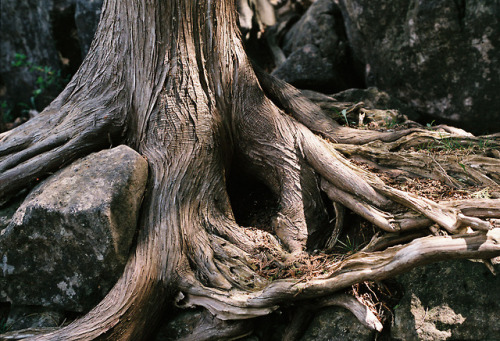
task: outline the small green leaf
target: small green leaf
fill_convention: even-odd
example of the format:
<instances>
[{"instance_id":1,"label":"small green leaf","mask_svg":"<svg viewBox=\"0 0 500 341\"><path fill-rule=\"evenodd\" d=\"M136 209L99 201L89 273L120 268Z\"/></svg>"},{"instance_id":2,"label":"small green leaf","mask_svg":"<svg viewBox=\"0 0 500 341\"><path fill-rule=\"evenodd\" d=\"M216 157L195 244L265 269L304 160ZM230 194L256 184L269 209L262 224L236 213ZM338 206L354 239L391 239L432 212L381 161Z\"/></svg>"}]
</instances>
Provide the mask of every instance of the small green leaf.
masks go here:
<instances>
[{"instance_id":1,"label":"small green leaf","mask_svg":"<svg viewBox=\"0 0 500 341\"><path fill-rule=\"evenodd\" d=\"M343 109L341 113L342 114L347 126L349 125L349 123L347 117L347 113L346 109Z\"/></svg>"}]
</instances>

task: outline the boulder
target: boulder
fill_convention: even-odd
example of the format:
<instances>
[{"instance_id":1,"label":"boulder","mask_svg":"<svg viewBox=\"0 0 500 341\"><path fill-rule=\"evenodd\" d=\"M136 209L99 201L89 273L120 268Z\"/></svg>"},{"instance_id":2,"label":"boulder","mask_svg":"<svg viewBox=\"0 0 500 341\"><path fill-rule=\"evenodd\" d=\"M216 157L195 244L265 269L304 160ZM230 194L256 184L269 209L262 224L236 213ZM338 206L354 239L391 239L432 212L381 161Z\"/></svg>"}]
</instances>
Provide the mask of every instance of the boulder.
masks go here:
<instances>
[{"instance_id":1,"label":"boulder","mask_svg":"<svg viewBox=\"0 0 500 341\"><path fill-rule=\"evenodd\" d=\"M498 321L500 309L500 277L493 275L483 263L460 260L433 264L418 268L398 277L398 281L404 288L404 295L394 310L394 318L391 333L392 338L396 340L499 340L500 332L500 325ZM500 271L500 265L495 265L496 272Z\"/></svg>"},{"instance_id":2,"label":"boulder","mask_svg":"<svg viewBox=\"0 0 500 341\"><path fill-rule=\"evenodd\" d=\"M410 107L405 105L390 95L386 92L380 90L375 87L370 87L366 89L360 89L354 88L342 91L331 96L335 100L341 102L349 102L356 103L363 102L365 107L369 108L378 109L399 109L406 113L411 109Z\"/></svg>"},{"instance_id":3,"label":"boulder","mask_svg":"<svg viewBox=\"0 0 500 341\"><path fill-rule=\"evenodd\" d=\"M2 0L0 15L1 28L0 33L0 101L7 101L9 108L20 102L30 104L30 98L35 87L35 83L39 74L30 70L26 67L18 67L11 65L15 60L15 53L25 55L27 59L37 65L50 67L55 70L60 69L61 65L57 50L53 39L51 21L52 0Z\"/></svg>"},{"instance_id":4,"label":"boulder","mask_svg":"<svg viewBox=\"0 0 500 341\"><path fill-rule=\"evenodd\" d=\"M328 307L330 308L325 308L316 313L309 326L300 340L304 341L369 341L374 340L376 332L369 329L361 324L355 316L349 311L343 308L337 307Z\"/></svg>"},{"instance_id":5,"label":"boulder","mask_svg":"<svg viewBox=\"0 0 500 341\"><path fill-rule=\"evenodd\" d=\"M11 308L5 323L5 328L7 331L34 328L52 328L59 327L64 321L65 317L63 312L55 311L41 307L34 307L16 306Z\"/></svg>"},{"instance_id":6,"label":"boulder","mask_svg":"<svg viewBox=\"0 0 500 341\"><path fill-rule=\"evenodd\" d=\"M303 16L291 28L283 38L282 47L287 59L273 71L273 75L286 81L298 87L316 90L324 92L334 92L358 85L355 75L349 64L349 51L340 10L334 0L317 0L311 5Z\"/></svg>"},{"instance_id":7,"label":"boulder","mask_svg":"<svg viewBox=\"0 0 500 341\"><path fill-rule=\"evenodd\" d=\"M409 118L430 121L435 117L441 122L463 127L477 133L498 132L500 125L500 116L498 112L500 98L497 94L500 87L500 69L498 65L500 54L500 9L498 1L439 1L435 0L421 1L401 1L339 0L345 22L347 34L355 58L365 65L365 78L368 86L375 86L400 100L413 106L419 114Z\"/></svg>"},{"instance_id":8,"label":"boulder","mask_svg":"<svg viewBox=\"0 0 500 341\"><path fill-rule=\"evenodd\" d=\"M147 180L147 162L136 152L124 145L90 155L77 161L49 177L31 191L5 228L0 231L0 301L9 302L14 306L36 306L69 311L81 312L91 308L103 297L120 276L129 254L135 231L139 209Z\"/></svg>"},{"instance_id":9,"label":"boulder","mask_svg":"<svg viewBox=\"0 0 500 341\"><path fill-rule=\"evenodd\" d=\"M71 75L75 73L87 53L99 20L102 0L2 0L0 15L1 28L0 33L0 131L6 127L2 127L2 120L10 122L22 114L27 117L28 110L40 111L53 100L63 88ZM40 77L48 81L36 84ZM43 69L51 68L50 77ZM24 58L21 63L16 54ZM19 65L12 65L17 61Z\"/></svg>"},{"instance_id":10,"label":"boulder","mask_svg":"<svg viewBox=\"0 0 500 341\"><path fill-rule=\"evenodd\" d=\"M286 61L273 71L273 75L289 83L301 88L307 88L311 89L325 88L330 86L338 75L329 59L322 56L320 50L314 45L308 44L293 52L287 57Z\"/></svg>"}]
</instances>

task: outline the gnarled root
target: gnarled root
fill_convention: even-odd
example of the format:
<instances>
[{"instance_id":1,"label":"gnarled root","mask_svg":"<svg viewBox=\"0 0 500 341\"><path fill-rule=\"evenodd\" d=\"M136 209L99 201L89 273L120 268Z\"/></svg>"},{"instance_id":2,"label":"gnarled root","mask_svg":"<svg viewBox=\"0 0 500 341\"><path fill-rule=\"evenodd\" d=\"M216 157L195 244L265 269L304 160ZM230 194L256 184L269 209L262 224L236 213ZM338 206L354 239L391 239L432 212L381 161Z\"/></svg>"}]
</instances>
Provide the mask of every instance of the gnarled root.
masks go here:
<instances>
[{"instance_id":1,"label":"gnarled root","mask_svg":"<svg viewBox=\"0 0 500 341\"><path fill-rule=\"evenodd\" d=\"M117 108L113 110L104 104L105 109L101 109L94 103L86 107L82 102L75 103L76 99L66 98L71 91L71 83L64 93L40 114L26 123L0 135L0 204L5 203L11 196L35 179L41 179L73 161L92 152L111 146L118 138L123 130L125 118L124 112ZM104 97L94 101L110 101Z\"/></svg>"}]
</instances>

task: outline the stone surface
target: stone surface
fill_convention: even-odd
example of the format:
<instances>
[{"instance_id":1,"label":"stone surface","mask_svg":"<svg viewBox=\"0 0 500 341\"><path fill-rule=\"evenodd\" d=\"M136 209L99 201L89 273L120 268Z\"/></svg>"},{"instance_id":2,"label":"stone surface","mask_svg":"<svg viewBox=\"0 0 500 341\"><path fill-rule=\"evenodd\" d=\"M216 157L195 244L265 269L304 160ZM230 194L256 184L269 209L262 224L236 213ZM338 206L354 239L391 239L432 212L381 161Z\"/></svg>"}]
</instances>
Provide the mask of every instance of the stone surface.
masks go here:
<instances>
[{"instance_id":1,"label":"stone surface","mask_svg":"<svg viewBox=\"0 0 500 341\"><path fill-rule=\"evenodd\" d=\"M78 34L78 38L80 43L82 58L86 56L93 38L99 21L103 0L76 0L75 19Z\"/></svg>"},{"instance_id":2,"label":"stone surface","mask_svg":"<svg viewBox=\"0 0 500 341\"><path fill-rule=\"evenodd\" d=\"M178 312L173 318L169 319L167 323L162 326L159 331L154 340L157 341L171 341L178 340L184 338L188 336L192 333L199 322L203 315L202 310L200 309L192 310L183 310Z\"/></svg>"},{"instance_id":3,"label":"stone surface","mask_svg":"<svg viewBox=\"0 0 500 341\"><path fill-rule=\"evenodd\" d=\"M147 178L147 162L133 150L125 146L119 147L93 154L79 160L49 177L31 192L13 216L8 226L0 231L0 301L8 301L15 305L33 305L80 312L90 308L99 301L115 282L120 274L126 261L135 231L138 212Z\"/></svg>"},{"instance_id":4,"label":"stone surface","mask_svg":"<svg viewBox=\"0 0 500 341\"><path fill-rule=\"evenodd\" d=\"M8 203L0 208L0 231L7 227L11 221L13 216L19 207L22 203L24 199L23 195L18 197L12 200Z\"/></svg>"},{"instance_id":5,"label":"stone surface","mask_svg":"<svg viewBox=\"0 0 500 341\"><path fill-rule=\"evenodd\" d=\"M338 307L328 307L330 308L325 308L316 313L309 326L300 340L305 341L369 341L373 340L375 336L375 332L370 330L359 323L356 317L346 309Z\"/></svg>"},{"instance_id":6,"label":"stone surface","mask_svg":"<svg viewBox=\"0 0 500 341\"><path fill-rule=\"evenodd\" d=\"M500 340L500 281L500 277L493 275L482 262L458 261L438 263L415 269L408 273L398 277L398 280L405 289L405 294L394 310L395 316L390 335L397 340ZM496 273L500 272L500 265L495 265Z\"/></svg>"},{"instance_id":7,"label":"stone surface","mask_svg":"<svg viewBox=\"0 0 500 341\"><path fill-rule=\"evenodd\" d=\"M13 120L28 106L32 109L40 111L61 91L66 82L66 76L74 74L87 53L99 20L102 0L1 0L0 21L0 103L4 102L6 107L0 110L0 114L13 117L0 118L0 129L2 119ZM22 66L12 66L16 54L25 55L28 62L35 66L43 68L50 67L54 75L61 71L61 77L55 77L55 82L41 86L36 84L38 77L43 77L45 73ZM34 105L32 99L34 89L42 89L41 93L36 96Z\"/></svg>"},{"instance_id":8,"label":"stone surface","mask_svg":"<svg viewBox=\"0 0 500 341\"><path fill-rule=\"evenodd\" d=\"M39 307L27 307L22 306L18 307L11 307L8 318L5 323L6 327L5 326L6 331L33 328L47 328L60 326L64 320L64 314L59 311L55 311Z\"/></svg>"},{"instance_id":9,"label":"stone surface","mask_svg":"<svg viewBox=\"0 0 500 341\"><path fill-rule=\"evenodd\" d=\"M500 117L498 110L500 99L498 92L500 85L500 1L440 1L436 0L418 1L399 1L341 0L340 4L346 25L346 30L355 57L365 64L367 86L375 86L402 101L412 105L421 115L410 119L431 119L436 116L443 122L467 128L475 132L498 132L500 128Z\"/></svg>"},{"instance_id":10,"label":"stone surface","mask_svg":"<svg viewBox=\"0 0 500 341\"><path fill-rule=\"evenodd\" d=\"M30 103L30 98L38 75L27 68L12 66L15 54L23 54L36 65L48 66L58 70L61 65L52 35L51 18L52 0L1 0L0 21L1 25L0 34L0 101L5 100L11 106L19 102Z\"/></svg>"},{"instance_id":11,"label":"stone surface","mask_svg":"<svg viewBox=\"0 0 500 341\"><path fill-rule=\"evenodd\" d=\"M390 95L386 92L380 90L375 87L370 87L366 89L350 89L331 95L334 99L340 102L350 102L354 103L363 102L367 108L382 109L401 109L406 112L411 109L410 107L405 105Z\"/></svg>"},{"instance_id":12,"label":"stone surface","mask_svg":"<svg viewBox=\"0 0 500 341\"><path fill-rule=\"evenodd\" d=\"M340 11L334 0L317 0L309 8L299 21L292 26L283 39L283 50L287 56L287 60L273 71L273 75L286 81L298 87L312 89L324 92L333 92L342 90L357 85L354 74L349 65L349 52Z\"/></svg>"}]
</instances>

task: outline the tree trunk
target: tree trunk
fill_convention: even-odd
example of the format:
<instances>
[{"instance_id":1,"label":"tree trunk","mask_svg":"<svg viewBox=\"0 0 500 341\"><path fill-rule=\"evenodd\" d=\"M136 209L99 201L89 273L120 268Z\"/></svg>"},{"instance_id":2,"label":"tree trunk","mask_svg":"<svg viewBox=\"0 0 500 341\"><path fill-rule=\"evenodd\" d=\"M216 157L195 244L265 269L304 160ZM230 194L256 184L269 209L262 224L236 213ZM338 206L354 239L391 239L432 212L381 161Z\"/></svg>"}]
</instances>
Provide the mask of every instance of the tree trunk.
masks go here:
<instances>
[{"instance_id":1,"label":"tree trunk","mask_svg":"<svg viewBox=\"0 0 500 341\"><path fill-rule=\"evenodd\" d=\"M452 258L490 258L500 254L500 234L491 222L463 215L459 208L441 205L392 189L375 176L352 165L329 143L311 132L345 143L351 138L358 144L380 139L393 140L414 132L408 131L392 137L372 132L360 139L361 132L341 127L292 88L276 88L276 80L257 77L244 51L236 25L237 17L233 0L126 0L106 0L98 30L88 56L66 89L43 113L20 127L0 135L0 201L4 202L22 188L79 157L109 146L124 143L134 148L148 160L150 172L146 197L142 209L136 248L118 282L106 297L88 314L59 330L32 338L38 340L136 340L147 339L165 307L174 303L181 307L202 306L215 316L214 321L246 319L267 314L289 301L330 295L359 281L384 278L427 262ZM327 269L327 275L304 281L289 279L270 282L254 270L256 250L264 250L265 257L285 262L307 256L304 252L321 246L321 237L332 228L321 194L321 188L331 197L389 233L415 227L415 220L400 219L389 213L398 203L419 214L419 229L436 223L452 233L461 232L466 225L484 231L452 238L428 237L376 253L361 253ZM274 234L236 224L227 192L226 177L235 158L267 185L279 199L279 211L273 221ZM242 328L231 328L236 335Z\"/></svg>"}]
</instances>

